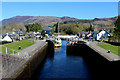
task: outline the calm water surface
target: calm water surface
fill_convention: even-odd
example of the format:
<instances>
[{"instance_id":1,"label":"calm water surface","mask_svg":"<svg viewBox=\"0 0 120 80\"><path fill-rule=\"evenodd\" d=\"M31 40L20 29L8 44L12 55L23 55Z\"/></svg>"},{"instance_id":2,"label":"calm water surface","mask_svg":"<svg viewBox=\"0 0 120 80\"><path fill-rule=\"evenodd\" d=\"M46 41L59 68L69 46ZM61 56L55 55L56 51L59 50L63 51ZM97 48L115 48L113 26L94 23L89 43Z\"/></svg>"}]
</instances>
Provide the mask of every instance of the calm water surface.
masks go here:
<instances>
[{"instance_id":1,"label":"calm water surface","mask_svg":"<svg viewBox=\"0 0 120 80\"><path fill-rule=\"evenodd\" d=\"M82 57L78 56L67 56L66 53L66 43L67 43L66 41L62 41L62 47L60 48L55 49L55 53L54 53L53 57L51 57L48 55L44 62L38 69L36 73L36 76L33 76L38 80L40 80L42 78L79 78L83 79L84 78L89 78L90 80L91 76L87 66Z\"/></svg>"}]
</instances>

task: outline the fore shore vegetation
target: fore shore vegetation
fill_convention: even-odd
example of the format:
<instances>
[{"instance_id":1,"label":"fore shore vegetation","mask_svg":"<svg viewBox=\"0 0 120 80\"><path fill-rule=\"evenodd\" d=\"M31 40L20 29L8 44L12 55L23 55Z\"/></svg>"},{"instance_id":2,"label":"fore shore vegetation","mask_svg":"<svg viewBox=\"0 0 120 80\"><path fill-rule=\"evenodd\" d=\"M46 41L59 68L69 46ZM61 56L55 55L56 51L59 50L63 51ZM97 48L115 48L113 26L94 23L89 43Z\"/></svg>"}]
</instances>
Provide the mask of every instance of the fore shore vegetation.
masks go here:
<instances>
[{"instance_id":1,"label":"fore shore vegetation","mask_svg":"<svg viewBox=\"0 0 120 80\"><path fill-rule=\"evenodd\" d=\"M2 51L0 51L1 52L6 53L6 48L4 48L7 47L8 48L9 48L7 52L9 53L13 53L13 49L14 51L14 53L21 51L26 48L36 43L34 42L30 42L26 41L30 39L28 39L20 41L17 41L19 42L8 43L1 46L0 46L0 47ZM22 49L19 49L19 45L21 48ZM6 46L4 47L2 47L2 46ZM12 50L11 51L11 49L12 49Z\"/></svg>"}]
</instances>

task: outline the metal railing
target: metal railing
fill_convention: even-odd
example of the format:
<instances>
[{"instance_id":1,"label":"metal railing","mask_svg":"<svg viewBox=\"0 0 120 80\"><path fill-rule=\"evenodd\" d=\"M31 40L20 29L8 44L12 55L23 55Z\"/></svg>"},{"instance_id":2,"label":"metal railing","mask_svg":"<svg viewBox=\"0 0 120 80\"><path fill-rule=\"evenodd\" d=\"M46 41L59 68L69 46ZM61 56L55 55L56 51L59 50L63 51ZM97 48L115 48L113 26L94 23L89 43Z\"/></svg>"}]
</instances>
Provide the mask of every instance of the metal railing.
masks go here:
<instances>
[{"instance_id":1,"label":"metal railing","mask_svg":"<svg viewBox=\"0 0 120 80\"><path fill-rule=\"evenodd\" d=\"M6 54L8 54L8 50L11 50L13 53L13 55L16 51L16 53L20 53L19 52L13 49L11 49L2 45L2 47L4 47L6 51L5 50Z\"/></svg>"},{"instance_id":2,"label":"metal railing","mask_svg":"<svg viewBox=\"0 0 120 80\"><path fill-rule=\"evenodd\" d=\"M9 78L13 75L14 75L20 71L25 67L28 62L29 64L29 61L33 55L34 57L38 51L39 52L40 49L44 48L45 45L41 44L42 45L39 45L29 52L24 52L23 55L18 55L18 53L20 52L16 51L17 53L17 57L15 53L14 55L8 54L8 51L6 55L6 53L4 54L3 52L1 56L1 52L0 55L1 57L2 55L2 77L5 78ZM12 50L14 49L6 48ZM3 47L7 48L4 46L3 46ZM22 54L21 52L20 54Z\"/></svg>"}]
</instances>

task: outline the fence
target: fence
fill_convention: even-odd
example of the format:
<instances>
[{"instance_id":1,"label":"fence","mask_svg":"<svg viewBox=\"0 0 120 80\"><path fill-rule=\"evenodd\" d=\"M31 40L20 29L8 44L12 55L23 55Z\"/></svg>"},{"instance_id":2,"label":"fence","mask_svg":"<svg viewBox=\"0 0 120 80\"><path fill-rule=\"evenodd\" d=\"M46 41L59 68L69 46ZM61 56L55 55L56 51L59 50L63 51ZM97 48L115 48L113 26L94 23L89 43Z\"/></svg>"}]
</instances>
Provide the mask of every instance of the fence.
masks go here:
<instances>
[{"instance_id":1,"label":"fence","mask_svg":"<svg viewBox=\"0 0 120 80\"><path fill-rule=\"evenodd\" d=\"M4 46L1 47L4 47L6 51L5 51L7 55L9 53L8 50L11 50L14 55L15 51L16 53L20 53L19 52L9 48Z\"/></svg>"},{"instance_id":2,"label":"fence","mask_svg":"<svg viewBox=\"0 0 120 80\"><path fill-rule=\"evenodd\" d=\"M39 45L29 52L20 53L18 52L15 54L11 54L13 55L6 53L8 54L2 53L0 53L0 56L2 56L2 78L9 78L13 75L19 71L23 68L24 68L27 63L28 63L30 58L33 56L35 56L37 52L39 52L43 47L44 49L44 47L46 44L43 45L42 43L41 45ZM8 49L12 50L14 49L6 48ZM24 55L19 55L19 54L23 54ZM5 46L3 47L7 48Z\"/></svg>"}]
</instances>

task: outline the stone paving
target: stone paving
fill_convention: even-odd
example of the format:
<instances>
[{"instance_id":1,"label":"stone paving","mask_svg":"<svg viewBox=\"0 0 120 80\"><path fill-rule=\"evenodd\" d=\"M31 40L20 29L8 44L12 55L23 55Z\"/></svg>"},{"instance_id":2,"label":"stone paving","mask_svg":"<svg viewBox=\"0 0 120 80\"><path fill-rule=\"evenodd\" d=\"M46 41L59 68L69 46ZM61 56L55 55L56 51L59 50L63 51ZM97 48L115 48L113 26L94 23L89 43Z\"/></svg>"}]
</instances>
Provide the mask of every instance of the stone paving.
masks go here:
<instances>
[{"instance_id":1,"label":"stone paving","mask_svg":"<svg viewBox=\"0 0 120 80\"><path fill-rule=\"evenodd\" d=\"M81 38L78 39L73 41L82 41L86 42L86 46L87 45L91 48L97 52L101 55L103 56L110 61L116 61L120 60L120 56L117 55L111 52L109 54L108 51L96 45L100 42L97 41L89 41L91 40L87 41L89 40L84 40ZM101 44L105 44L101 42L99 43Z\"/></svg>"},{"instance_id":2,"label":"stone paving","mask_svg":"<svg viewBox=\"0 0 120 80\"><path fill-rule=\"evenodd\" d=\"M29 57L33 55L35 50L37 50L37 48L41 48L47 44L47 42L45 42L45 40L34 40L35 43L37 43L27 48L26 48L18 53L20 53L14 54L14 56L19 56L19 57L28 57L29 56ZM13 54L12 55L13 55Z\"/></svg>"},{"instance_id":3,"label":"stone paving","mask_svg":"<svg viewBox=\"0 0 120 80\"><path fill-rule=\"evenodd\" d=\"M93 41L86 41L87 45L96 51L101 55L103 56L110 61L115 61L120 60L120 56L117 55L110 52L109 54L108 51L96 45L99 43L96 41L91 42Z\"/></svg>"},{"instance_id":4,"label":"stone paving","mask_svg":"<svg viewBox=\"0 0 120 80\"><path fill-rule=\"evenodd\" d=\"M24 49L25 50L20 51L19 54L6 54L0 53L0 57L1 56L3 57L1 58L0 59L3 59L1 60L0 61L2 61L1 65L2 64L1 68L2 66L2 69L0 69L0 74L2 74L2 78L9 78L17 72L22 68L23 68L23 67L31 56L32 56L36 53L34 52L37 52L39 48L39 51L41 49L48 43L44 41L46 40L34 40L36 41L33 41L37 43L33 45Z\"/></svg>"}]
</instances>

